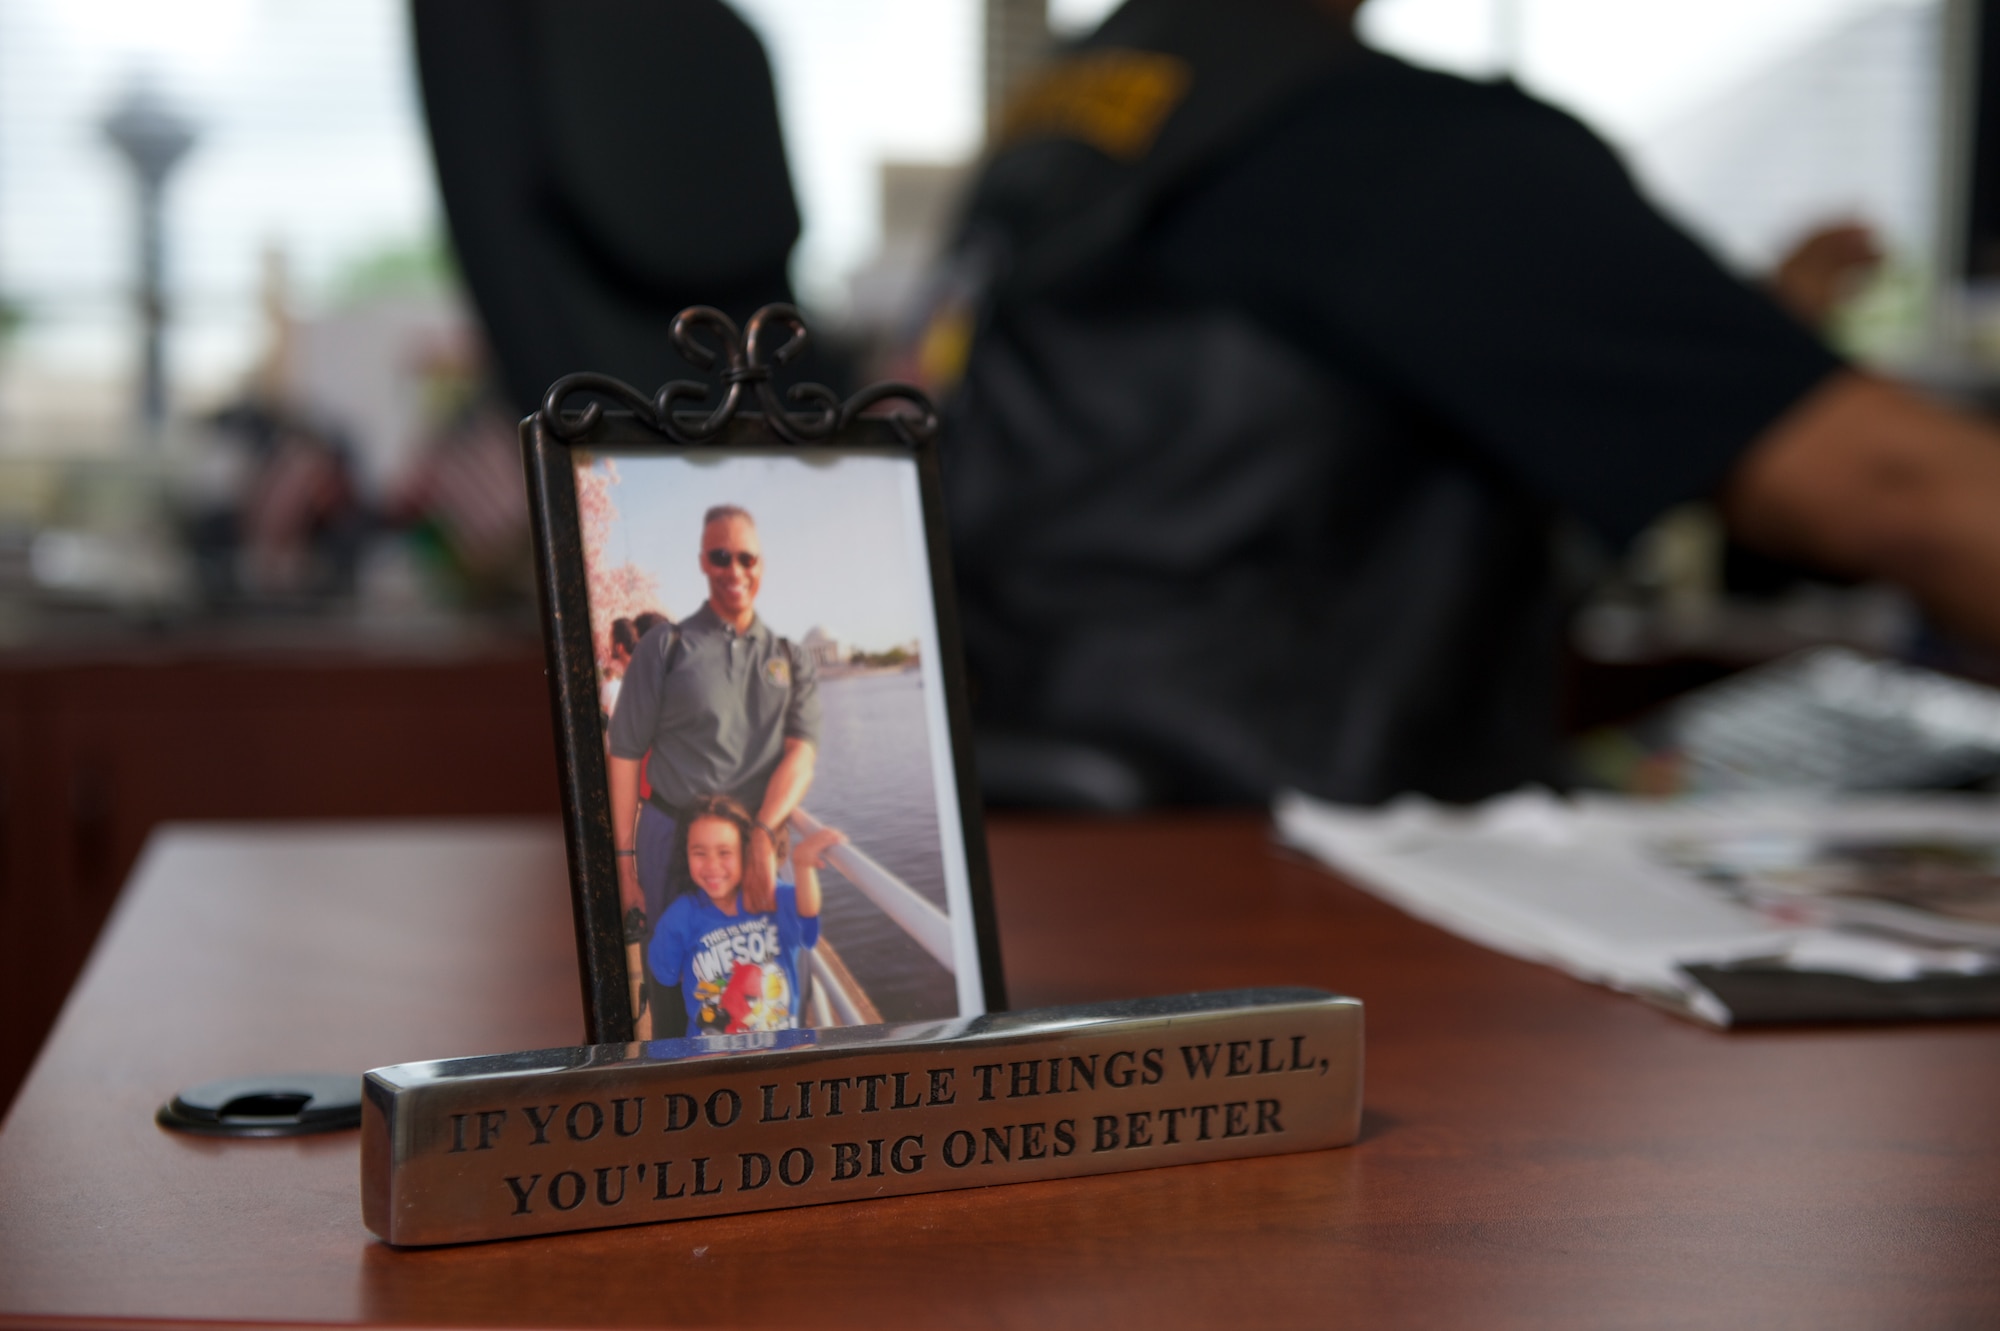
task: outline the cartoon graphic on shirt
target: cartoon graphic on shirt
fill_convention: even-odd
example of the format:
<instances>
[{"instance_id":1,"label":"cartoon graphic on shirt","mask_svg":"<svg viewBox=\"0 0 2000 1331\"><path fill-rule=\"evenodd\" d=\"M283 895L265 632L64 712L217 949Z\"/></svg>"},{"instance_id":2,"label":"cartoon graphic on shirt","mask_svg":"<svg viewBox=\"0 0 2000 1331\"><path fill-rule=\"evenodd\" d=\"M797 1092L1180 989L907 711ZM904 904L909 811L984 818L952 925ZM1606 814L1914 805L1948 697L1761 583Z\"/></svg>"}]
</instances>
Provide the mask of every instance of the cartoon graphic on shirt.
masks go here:
<instances>
[{"instance_id":1,"label":"cartoon graphic on shirt","mask_svg":"<svg viewBox=\"0 0 2000 1331\"><path fill-rule=\"evenodd\" d=\"M775 965L759 966L746 963L738 965L721 997L720 1006L730 1019L722 1033L760 1032L788 1028L792 1023L791 989L785 972Z\"/></svg>"},{"instance_id":2,"label":"cartoon graphic on shirt","mask_svg":"<svg viewBox=\"0 0 2000 1331\"><path fill-rule=\"evenodd\" d=\"M795 1023L791 981L780 959L781 940L777 920L767 915L741 918L706 933L698 941L688 964L696 983L698 1033L738 1033L786 1029Z\"/></svg>"}]
</instances>

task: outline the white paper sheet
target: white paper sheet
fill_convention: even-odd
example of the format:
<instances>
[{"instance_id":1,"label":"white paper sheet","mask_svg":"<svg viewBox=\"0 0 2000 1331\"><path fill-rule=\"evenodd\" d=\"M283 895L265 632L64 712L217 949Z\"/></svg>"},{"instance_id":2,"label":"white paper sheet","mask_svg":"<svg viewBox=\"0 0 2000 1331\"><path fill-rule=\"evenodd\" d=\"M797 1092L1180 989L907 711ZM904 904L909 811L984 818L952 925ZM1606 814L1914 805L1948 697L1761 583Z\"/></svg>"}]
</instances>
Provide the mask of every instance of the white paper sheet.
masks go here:
<instances>
[{"instance_id":1,"label":"white paper sheet","mask_svg":"<svg viewBox=\"0 0 2000 1331\"><path fill-rule=\"evenodd\" d=\"M1661 857L1660 846L1675 839L1716 838L1776 832L1819 837L1952 837L2000 840L2000 802L1986 797L1934 796L1828 800L1740 796L1704 802L1661 802L1597 796L1571 800L1530 789L1463 810L1409 797L1381 809L1346 808L1287 793L1275 803L1279 837L1420 918L1482 945L1673 1006L1713 1025L1730 1024L1727 1011L1681 967L1768 958L1801 968L1886 980L2000 970L2000 951L1937 945L1874 933L1790 923L1735 900Z\"/></svg>"}]
</instances>

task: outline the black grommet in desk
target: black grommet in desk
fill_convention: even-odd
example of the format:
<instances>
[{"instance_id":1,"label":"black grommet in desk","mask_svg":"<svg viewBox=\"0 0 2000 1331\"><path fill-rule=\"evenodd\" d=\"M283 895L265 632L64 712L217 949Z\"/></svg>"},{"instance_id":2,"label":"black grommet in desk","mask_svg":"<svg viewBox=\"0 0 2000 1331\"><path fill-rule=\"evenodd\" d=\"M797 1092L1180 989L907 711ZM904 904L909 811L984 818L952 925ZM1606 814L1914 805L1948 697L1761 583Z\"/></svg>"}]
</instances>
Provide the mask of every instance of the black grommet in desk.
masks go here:
<instances>
[{"instance_id":1,"label":"black grommet in desk","mask_svg":"<svg viewBox=\"0 0 2000 1331\"><path fill-rule=\"evenodd\" d=\"M156 1120L161 1126L200 1135L232 1137L287 1137L358 1127L361 1115L361 1078L355 1075L315 1073L235 1078L210 1082L182 1091L157 1111Z\"/></svg>"}]
</instances>

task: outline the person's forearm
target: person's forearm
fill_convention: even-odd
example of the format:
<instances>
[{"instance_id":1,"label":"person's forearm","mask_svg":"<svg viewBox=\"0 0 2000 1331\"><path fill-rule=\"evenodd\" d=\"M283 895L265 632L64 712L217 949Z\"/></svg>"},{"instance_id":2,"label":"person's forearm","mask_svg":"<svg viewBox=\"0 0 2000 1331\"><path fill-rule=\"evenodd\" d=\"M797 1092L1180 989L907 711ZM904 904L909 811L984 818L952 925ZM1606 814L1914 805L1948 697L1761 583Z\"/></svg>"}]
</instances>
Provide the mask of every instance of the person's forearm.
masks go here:
<instances>
[{"instance_id":1,"label":"person's forearm","mask_svg":"<svg viewBox=\"0 0 2000 1331\"><path fill-rule=\"evenodd\" d=\"M1827 382L1769 430L1738 465L1723 496L1723 512L1738 539L1772 554L1808 560L1839 572L1887 579L1902 585L1943 622L2000 649L2000 429L1979 419L1932 404L1901 387L1849 372Z\"/></svg>"},{"instance_id":2,"label":"person's forearm","mask_svg":"<svg viewBox=\"0 0 2000 1331\"><path fill-rule=\"evenodd\" d=\"M616 849L617 881L622 911L639 911L642 919L645 911L644 893L638 877L635 847L639 796L640 760L609 757L609 781L614 845Z\"/></svg>"},{"instance_id":3,"label":"person's forearm","mask_svg":"<svg viewBox=\"0 0 2000 1331\"><path fill-rule=\"evenodd\" d=\"M619 851L634 849L639 796L640 760L611 756L609 760L610 801L614 842Z\"/></svg>"},{"instance_id":4,"label":"person's forearm","mask_svg":"<svg viewBox=\"0 0 2000 1331\"><path fill-rule=\"evenodd\" d=\"M811 743L798 739L787 740L784 754L767 786L765 796L758 813L758 821L768 828L778 828L802 802L812 782L816 760L816 749Z\"/></svg>"},{"instance_id":5,"label":"person's forearm","mask_svg":"<svg viewBox=\"0 0 2000 1331\"><path fill-rule=\"evenodd\" d=\"M795 887L795 904L798 915L803 918L815 918L820 913L822 900L819 871L815 868L804 868L797 871Z\"/></svg>"}]
</instances>

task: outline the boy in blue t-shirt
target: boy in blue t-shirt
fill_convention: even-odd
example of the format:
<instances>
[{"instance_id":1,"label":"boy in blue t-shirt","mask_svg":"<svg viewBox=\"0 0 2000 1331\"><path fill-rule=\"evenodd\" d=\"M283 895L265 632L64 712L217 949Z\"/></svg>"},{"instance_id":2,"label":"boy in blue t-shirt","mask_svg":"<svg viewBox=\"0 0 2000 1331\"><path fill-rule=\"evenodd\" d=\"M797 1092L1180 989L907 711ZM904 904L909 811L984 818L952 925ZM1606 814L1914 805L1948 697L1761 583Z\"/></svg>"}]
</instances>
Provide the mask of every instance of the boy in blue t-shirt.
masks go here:
<instances>
[{"instance_id":1,"label":"boy in blue t-shirt","mask_svg":"<svg viewBox=\"0 0 2000 1331\"><path fill-rule=\"evenodd\" d=\"M659 984L680 987L687 1010L689 1035L792 1029L800 1023L797 951L816 945L821 898L818 871L824 851L846 838L829 827L800 842L790 853L796 883L777 880L769 902L749 902L743 894L743 850L753 823L747 809L725 796L710 796L693 803L682 822L684 854L680 860L694 889L672 899L651 939L646 960Z\"/></svg>"}]
</instances>

